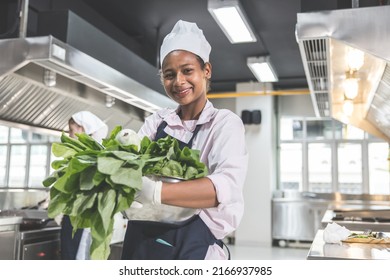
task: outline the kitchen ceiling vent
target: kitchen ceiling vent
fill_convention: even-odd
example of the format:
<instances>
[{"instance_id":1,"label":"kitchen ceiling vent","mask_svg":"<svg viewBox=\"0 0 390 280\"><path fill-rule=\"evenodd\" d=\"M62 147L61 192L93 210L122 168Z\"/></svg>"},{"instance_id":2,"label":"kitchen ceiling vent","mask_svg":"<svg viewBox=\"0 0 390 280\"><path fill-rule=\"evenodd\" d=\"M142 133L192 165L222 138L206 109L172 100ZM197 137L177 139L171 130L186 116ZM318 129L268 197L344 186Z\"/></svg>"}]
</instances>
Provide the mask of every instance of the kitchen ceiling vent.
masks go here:
<instances>
[{"instance_id":1,"label":"kitchen ceiling vent","mask_svg":"<svg viewBox=\"0 0 390 280\"><path fill-rule=\"evenodd\" d=\"M304 62L305 70L307 78L309 88L312 94L311 95L313 104L317 104L314 108L316 115L323 117L330 117L330 98L328 88L328 64L327 57L328 59L327 48L327 39L314 39L312 40L303 40L302 42L301 55Z\"/></svg>"},{"instance_id":2,"label":"kitchen ceiling vent","mask_svg":"<svg viewBox=\"0 0 390 280\"><path fill-rule=\"evenodd\" d=\"M360 128L377 137L382 138L390 142L390 112L389 108L390 98L389 68L390 58L390 29L385 27L390 26L390 5L385 6L345 9L305 13L297 13L296 36L300 51L315 113L317 117L330 117L340 121ZM356 81L357 92L353 99L347 91L347 78ZM363 55L363 60L355 58L352 63L347 58L352 53L359 53ZM348 104L352 104L352 110L346 110Z\"/></svg>"}]
</instances>

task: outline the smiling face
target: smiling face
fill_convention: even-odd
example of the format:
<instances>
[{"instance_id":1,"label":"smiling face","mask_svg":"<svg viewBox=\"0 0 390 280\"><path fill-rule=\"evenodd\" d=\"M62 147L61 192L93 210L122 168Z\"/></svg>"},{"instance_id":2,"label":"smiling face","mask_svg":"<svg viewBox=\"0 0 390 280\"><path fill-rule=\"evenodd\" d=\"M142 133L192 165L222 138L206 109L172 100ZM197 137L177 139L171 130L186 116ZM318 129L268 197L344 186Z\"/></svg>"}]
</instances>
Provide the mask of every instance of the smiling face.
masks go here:
<instances>
[{"instance_id":1,"label":"smiling face","mask_svg":"<svg viewBox=\"0 0 390 280\"><path fill-rule=\"evenodd\" d=\"M207 98L206 96L210 77L211 77L211 65L208 63L203 64L199 58L191 52L180 50L175 50L168 54L165 58L162 65L161 79L165 90L169 97L181 105L182 109L194 111L198 114L203 108Z\"/></svg>"}]
</instances>

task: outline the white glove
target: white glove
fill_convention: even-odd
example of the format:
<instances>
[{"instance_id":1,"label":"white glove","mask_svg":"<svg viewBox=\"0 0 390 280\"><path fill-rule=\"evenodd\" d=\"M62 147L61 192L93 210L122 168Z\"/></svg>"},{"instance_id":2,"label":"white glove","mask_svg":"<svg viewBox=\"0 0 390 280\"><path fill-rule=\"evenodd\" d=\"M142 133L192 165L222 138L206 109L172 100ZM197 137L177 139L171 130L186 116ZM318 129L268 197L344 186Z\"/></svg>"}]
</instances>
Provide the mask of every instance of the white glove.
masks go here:
<instances>
[{"instance_id":1,"label":"white glove","mask_svg":"<svg viewBox=\"0 0 390 280\"><path fill-rule=\"evenodd\" d=\"M161 199L162 181L155 181L150 179L150 178L143 176L142 179L142 189L136 193L135 200L137 202L142 204L146 204L161 205Z\"/></svg>"}]
</instances>

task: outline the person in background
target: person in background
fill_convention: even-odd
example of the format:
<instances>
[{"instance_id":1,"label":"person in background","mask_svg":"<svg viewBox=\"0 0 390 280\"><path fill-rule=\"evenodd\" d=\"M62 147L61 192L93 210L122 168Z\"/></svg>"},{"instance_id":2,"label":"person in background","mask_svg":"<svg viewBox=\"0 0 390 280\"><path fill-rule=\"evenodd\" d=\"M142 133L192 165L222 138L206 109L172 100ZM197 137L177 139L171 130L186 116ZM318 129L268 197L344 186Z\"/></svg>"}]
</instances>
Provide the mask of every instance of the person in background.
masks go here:
<instances>
[{"instance_id":1,"label":"person in background","mask_svg":"<svg viewBox=\"0 0 390 280\"><path fill-rule=\"evenodd\" d=\"M164 39L160 50L161 68L161 80L167 95L179 104L176 109L163 109L146 118L145 122L138 133L141 137L148 136L153 141L170 135L178 140L181 148L185 147L200 150L200 159L208 167L209 175L203 178L173 183L143 177L143 188L136 195L135 199L142 207L132 207L127 211L129 219L122 252L122 259L229 259L229 255L224 249L222 239L237 229L243 216L244 204L242 191L247 171L248 157L246 149L244 125L237 115L226 109L217 110L207 98L212 72L212 67L209 61L211 47L202 32L195 23L179 20L171 32Z\"/></svg>"},{"instance_id":2,"label":"person in background","mask_svg":"<svg viewBox=\"0 0 390 280\"><path fill-rule=\"evenodd\" d=\"M91 242L90 229L78 229L72 238L72 233L73 229L68 215L64 215L63 217L57 217L56 221L61 224L61 258L65 260L76 260L89 259L89 249ZM68 122L69 128L69 136L75 139L77 133L85 133L89 135L99 142L108 135L108 127L102 120L92 113L88 111L81 111L72 115Z\"/></svg>"}]
</instances>

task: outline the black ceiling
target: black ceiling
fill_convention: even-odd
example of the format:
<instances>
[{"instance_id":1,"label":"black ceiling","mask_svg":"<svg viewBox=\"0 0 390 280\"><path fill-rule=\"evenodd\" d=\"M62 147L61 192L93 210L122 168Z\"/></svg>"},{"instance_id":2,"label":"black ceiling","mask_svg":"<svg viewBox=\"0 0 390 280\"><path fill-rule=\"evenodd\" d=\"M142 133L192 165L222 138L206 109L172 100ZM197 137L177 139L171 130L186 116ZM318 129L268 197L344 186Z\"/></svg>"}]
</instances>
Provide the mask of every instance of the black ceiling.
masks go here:
<instances>
[{"instance_id":1,"label":"black ceiling","mask_svg":"<svg viewBox=\"0 0 390 280\"><path fill-rule=\"evenodd\" d=\"M204 33L212 47L210 58L213 68L211 92L226 92L235 91L236 83L243 82L256 81L246 64L247 57L254 56L269 55L280 81L272 85L275 90L282 90L307 88L307 84L302 61L295 35L295 26L297 22L297 13L346 8L352 8L352 2L362 7L382 5L385 0L260 0L244 0L240 1L253 27L258 40L254 43L231 44L207 10L208 0L30 0L30 4L37 13L49 10L59 10L69 9L83 17L128 48L154 66L158 68L159 50L162 40L166 34L170 32L176 22L180 19L197 23ZM21 0L5 0L11 2Z\"/></svg>"},{"instance_id":2,"label":"black ceiling","mask_svg":"<svg viewBox=\"0 0 390 280\"><path fill-rule=\"evenodd\" d=\"M254 43L231 44L211 16L207 9L207 0L141 0L137 1L119 0L82 0L87 4L129 36L137 40L142 47L138 50L138 54L153 65L158 65L158 52L162 39L172 28L178 19L195 22L201 28L212 47L210 58L213 67L212 92L235 91L235 83L242 82L256 81L246 64L246 58L252 56L269 55L279 78L279 82L273 84L274 89L288 89L307 88L307 84L297 42L295 36L295 27L297 19L297 13L310 11L346 8L351 8L353 1L327 0L246 0L240 1L254 29L258 40ZM369 1L358 1L360 6L379 5L381 1Z\"/></svg>"}]
</instances>

